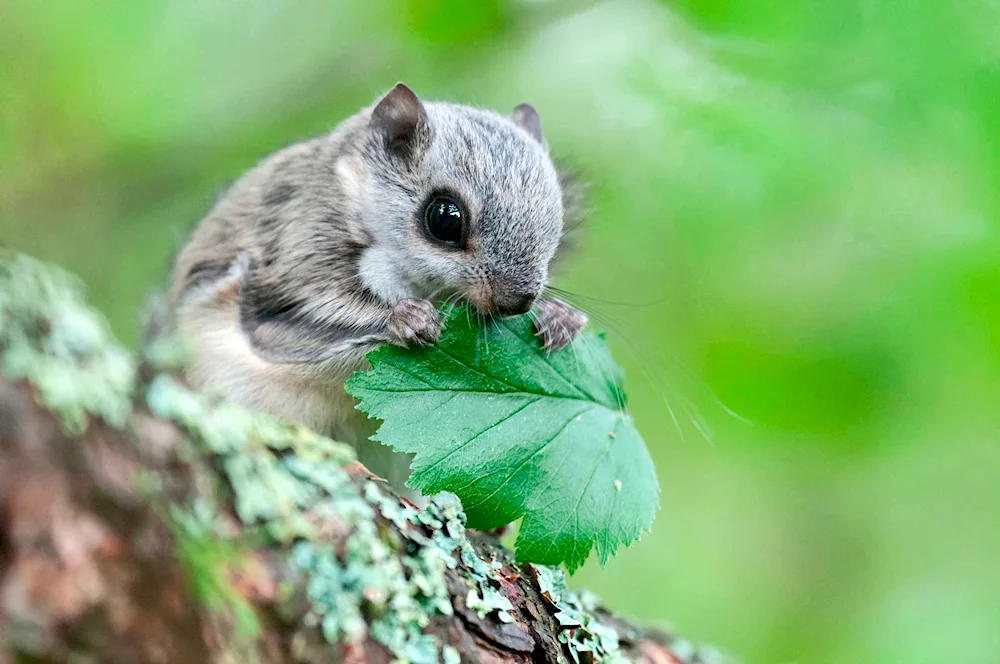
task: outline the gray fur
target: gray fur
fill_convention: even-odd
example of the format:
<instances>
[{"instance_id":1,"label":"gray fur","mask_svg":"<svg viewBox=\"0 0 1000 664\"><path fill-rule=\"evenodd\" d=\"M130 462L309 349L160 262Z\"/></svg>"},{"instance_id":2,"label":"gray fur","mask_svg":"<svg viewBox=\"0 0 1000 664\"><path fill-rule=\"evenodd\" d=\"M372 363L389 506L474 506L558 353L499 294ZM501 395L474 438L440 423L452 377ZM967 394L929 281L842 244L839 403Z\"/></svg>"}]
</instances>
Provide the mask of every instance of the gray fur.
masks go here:
<instances>
[{"instance_id":1,"label":"gray fur","mask_svg":"<svg viewBox=\"0 0 1000 664\"><path fill-rule=\"evenodd\" d=\"M401 83L373 106L344 121L331 134L287 147L264 160L232 186L197 228L175 263L170 297L181 328L193 339L196 356L190 379L199 387L218 390L231 400L294 421L357 444L371 432L342 389L345 378L365 365L364 354L382 343L434 343L441 327L430 301L463 297L484 313L494 313L512 298L540 299L570 211L563 204L573 199L548 154L537 113L528 105L519 106L513 119L485 110L445 102L422 102ZM472 222L466 249L441 246L426 237L422 212L433 193L443 191L459 198ZM569 307L544 305L537 308L538 331L550 348L568 344L585 319Z\"/></svg>"}]
</instances>

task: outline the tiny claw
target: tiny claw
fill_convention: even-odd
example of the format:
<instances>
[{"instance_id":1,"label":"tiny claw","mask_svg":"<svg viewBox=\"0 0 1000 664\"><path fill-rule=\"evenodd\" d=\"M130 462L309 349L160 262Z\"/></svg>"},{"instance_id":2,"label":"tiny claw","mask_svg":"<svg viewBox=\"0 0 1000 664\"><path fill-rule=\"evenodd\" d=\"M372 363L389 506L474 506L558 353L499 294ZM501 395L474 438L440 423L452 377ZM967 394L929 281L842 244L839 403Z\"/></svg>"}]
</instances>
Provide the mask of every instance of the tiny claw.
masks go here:
<instances>
[{"instance_id":1,"label":"tiny claw","mask_svg":"<svg viewBox=\"0 0 1000 664\"><path fill-rule=\"evenodd\" d=\"M539 300L536 305L535 326L536 336L540 337L544 348L548 351L558 350L571 344L588 322L587 316L559 299L546 297Z\"/></svg>"},{"instance_id":2,"label":"tiny claw","mask_svg":"<svg viewBox=\"0 0 1000 664\"><path fill-rule=\"evenodd\" d=\"M391 310L388 321L389 332L399 344L408 347L411 342L422 347L432 345L438 341L440 337L442 324L438 313L431 302L427 300L411 299L404 299L397 302Z\"/></svg>"}]
</instances>

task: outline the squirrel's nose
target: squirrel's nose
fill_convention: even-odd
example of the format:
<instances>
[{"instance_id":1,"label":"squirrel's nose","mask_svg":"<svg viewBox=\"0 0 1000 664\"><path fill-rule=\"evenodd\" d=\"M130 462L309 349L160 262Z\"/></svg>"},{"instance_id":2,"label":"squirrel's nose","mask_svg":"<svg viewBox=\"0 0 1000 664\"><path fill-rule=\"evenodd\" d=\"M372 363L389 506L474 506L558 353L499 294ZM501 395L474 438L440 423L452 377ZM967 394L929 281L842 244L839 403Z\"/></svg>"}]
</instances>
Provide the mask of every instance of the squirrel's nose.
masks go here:
<instances>
[{"instance_id":1,"label":"squirrel's nose","mask_svg":"<svg viewBox=\"0 0 1000 664\"><path fill-rule=\"evenodd\" d=\"M494 305L497 312L501 315L506 316L510 316L527 313L534 304L536 297L535 293L510 292L508 293L498 293L494 295Z\"/></svg>"}]
</instances>

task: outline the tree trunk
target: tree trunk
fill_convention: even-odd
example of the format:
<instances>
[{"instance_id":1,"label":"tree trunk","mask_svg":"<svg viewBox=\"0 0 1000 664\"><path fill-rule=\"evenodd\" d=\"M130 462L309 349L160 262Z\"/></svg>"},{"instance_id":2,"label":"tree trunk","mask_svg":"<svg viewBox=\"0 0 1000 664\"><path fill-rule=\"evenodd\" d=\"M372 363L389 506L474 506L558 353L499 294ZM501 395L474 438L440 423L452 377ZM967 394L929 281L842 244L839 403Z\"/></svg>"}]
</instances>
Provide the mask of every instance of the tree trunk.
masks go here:
<instances>
[{"instance_id":1,"label":"tree trunk","mask_svg":"<svg viewBox=\"0 0 1000 664\"><path fill-rule=\"evenodd\" d=\"M107 333L104 321L81 302L73 279L24 257L0 257L0 662L187 663L440 662L645 662L667 664L723 661L720 655L667 633L643 630L606 612L589 593L568 591L560 569L516 563L495 537L466 531L460 505L445 493L420 508L397 496L337 443L191 392L178 377L181 349L166 333L149 340L137 368Z\"/></svg>"}]
</instances>

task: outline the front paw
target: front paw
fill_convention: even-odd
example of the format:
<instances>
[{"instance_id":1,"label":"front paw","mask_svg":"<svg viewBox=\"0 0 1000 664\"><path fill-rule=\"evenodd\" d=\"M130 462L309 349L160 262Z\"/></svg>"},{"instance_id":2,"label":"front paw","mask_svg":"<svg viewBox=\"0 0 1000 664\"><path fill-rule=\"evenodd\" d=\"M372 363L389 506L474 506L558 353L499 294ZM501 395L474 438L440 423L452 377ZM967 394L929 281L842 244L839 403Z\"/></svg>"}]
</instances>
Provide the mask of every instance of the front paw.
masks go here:
<instances>
[{"instance_id":1,"label":"front paw","mask_svg":"<svg viewBox=\"0 0 1000 664\"><path fill-rule=\"evenodd\" d=\"M535 334L541 338L545 349L549 351L560 349L571 344L588 321L587 316L564 302L554 298L543 298L535 305Z\"/></svg>"},{"instance_id":2,"label":"front paw","mask_svg":"<svg viewBox=\"0 0 1000 664\"><path fill-rule=\"evenodd\" d=\"M437 342L440 336L442 324L438 313L431 301L419 299L404 299L397 302L393 307L389 315L388 324L389 331L395 341L404 346L414 343L421 346L431 345Z\"/></svg>"}]
</instances>

